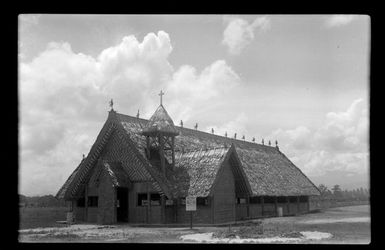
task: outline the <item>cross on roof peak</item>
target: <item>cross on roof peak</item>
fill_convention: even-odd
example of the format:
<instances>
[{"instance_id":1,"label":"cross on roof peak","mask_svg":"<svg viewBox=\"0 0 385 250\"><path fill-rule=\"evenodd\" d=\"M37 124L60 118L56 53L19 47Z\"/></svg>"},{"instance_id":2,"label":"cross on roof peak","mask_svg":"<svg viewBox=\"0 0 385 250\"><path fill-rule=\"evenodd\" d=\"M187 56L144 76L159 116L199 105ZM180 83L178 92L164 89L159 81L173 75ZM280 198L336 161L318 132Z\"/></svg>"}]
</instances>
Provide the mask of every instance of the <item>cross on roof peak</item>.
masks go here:
<instances>
[{"instance_id":1,"label":"cross on roof peak","mask_svg":"<svg viewBox=\"0 0 385 250\"><path fill-rule=\"evenodd\" d=\"M163 93L162 89L158 95L160 96L160 105L162 105L162 96L164 95L164 91Z\"/></svg>"}]
</instances>

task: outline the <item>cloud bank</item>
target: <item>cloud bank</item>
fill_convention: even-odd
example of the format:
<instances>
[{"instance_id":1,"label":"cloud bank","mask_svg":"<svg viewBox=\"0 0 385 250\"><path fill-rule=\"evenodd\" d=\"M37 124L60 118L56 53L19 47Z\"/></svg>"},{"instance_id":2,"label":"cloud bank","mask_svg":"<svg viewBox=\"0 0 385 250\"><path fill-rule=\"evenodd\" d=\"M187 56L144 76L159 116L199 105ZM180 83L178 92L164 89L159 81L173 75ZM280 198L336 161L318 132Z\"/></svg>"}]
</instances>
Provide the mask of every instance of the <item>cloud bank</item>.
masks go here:
<instances>
[{"instance_id":1,"label":"cloud bank","mask_svg":"<svg viewBox=\"0 0 385 250\"><path fill-rule=\"evenodd\" d=\"M200 72L190 65L184 65L175 70L168 60L172 48L169 35L162 30L155 34L149 32L140 43L135 36L127 36L117 45L105 49L96 57L74 52L69 43L50 43L44 51L30 62L19 63L20 136L20 192L24 194L38 194L55 193L80 161L83 153L87 154L107 116L108 102L113 97L116 111L134 115L139 107L141 115L149 118L158 104L157 93L162 89L167 93L166 106L173 118L187 121L193 112L204 107L204 101L214 102L214 98L240 84L240 78L224 60L215 61ZM183 106L179 101L183 99Z\"/></svg>"},{"instance_id":2,"label":"cloud bank","mask_svg":"<svg viewBox=\"0 0 385 250\"><path fill-rule=\"evenodd\" d=\"M240 18L231 18L224 31L223 36L222 44L228 47L228 53L235 55L239 55L245 47L251 43L254 39L255 35L254 34L255 31L264 31L270 28L270 19L265 16L263 17L259 17L255 19L251 24L247 20Z\"/></svg>"},{"instance_id":3,"label":"cloud bank","mask_svg":"<svg viewBox=\"0 0 385 250\"><path fill-rule=\"evenodd\" d=\"M291 130L285 130L279 129L273 132L270 136L272 138L278 138L280 146L284 153L298 166L306 173L312 176L322 175L329 171L343 171L360 174L364 173L368 173L369 163L368 132L369 128L367 104L361 99L356 99L345 112L331 112L326 115L324 124L320 127L316 129L312 129L302 126L296 128Z\"/></svg>"}]
</instances>

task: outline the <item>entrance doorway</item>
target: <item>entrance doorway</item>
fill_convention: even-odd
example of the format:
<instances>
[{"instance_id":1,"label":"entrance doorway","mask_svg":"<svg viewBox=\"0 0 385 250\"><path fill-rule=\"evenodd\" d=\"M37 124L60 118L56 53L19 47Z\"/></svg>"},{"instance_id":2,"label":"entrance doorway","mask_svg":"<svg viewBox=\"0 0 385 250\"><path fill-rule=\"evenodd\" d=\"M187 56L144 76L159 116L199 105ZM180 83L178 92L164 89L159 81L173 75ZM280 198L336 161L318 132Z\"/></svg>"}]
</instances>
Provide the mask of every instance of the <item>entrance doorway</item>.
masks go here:
<instances>
[{"instance_id":1,"label":"entrance doorway","mask_svg":"<svg viewBox=\"0 0 385 250\"><path fill-rule=\"evenodd\" d=\"M128 188L120 187L118 187L117 190L117 222L128 222Z\"/></svg>"}]
</instances>

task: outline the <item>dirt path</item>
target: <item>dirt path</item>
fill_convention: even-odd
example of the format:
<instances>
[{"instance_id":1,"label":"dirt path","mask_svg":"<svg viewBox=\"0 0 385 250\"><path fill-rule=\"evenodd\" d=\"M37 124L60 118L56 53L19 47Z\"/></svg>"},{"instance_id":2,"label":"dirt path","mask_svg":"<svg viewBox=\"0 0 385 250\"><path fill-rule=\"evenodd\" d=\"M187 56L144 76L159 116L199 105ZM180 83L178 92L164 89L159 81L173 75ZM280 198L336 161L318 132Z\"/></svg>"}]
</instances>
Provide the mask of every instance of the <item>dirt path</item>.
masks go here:
<instances>
[{"instance_id":1,"label":"dirt path","mask_svg":"<svg viewBox=\"0 0 385 250\"><path fill-rule=\"evenodd\" d=\"M321 243L344 244L349 243L368 244L370 241L370 219L369 206L360 206L335 208L319 213L314 213L293 217L280 217L263 219L263 233L255 243ZM213 233L223 232L230 229L227 227L194 227L192 230L188 228L160 228L134 227L127 225L121 225L107 226L79 224L66 227L37 228L33 229L20 230L19 240L22 242L102 242L151 243L195 243L202 239L210 242L210 238ZM290 239L290 237L280 238L273 242L271 237L277 237L283 234L293 233L297 233L301 232L303 237ZM237 231L241 226L232 226L231 230ZM243 242L242 241L233 239L233 243ZM225 239L226 241L231 243L231 239ZM194 237L199 238L194 241ZM322 237L317 238L320 234Z\"/></svg>"}]
</instances>

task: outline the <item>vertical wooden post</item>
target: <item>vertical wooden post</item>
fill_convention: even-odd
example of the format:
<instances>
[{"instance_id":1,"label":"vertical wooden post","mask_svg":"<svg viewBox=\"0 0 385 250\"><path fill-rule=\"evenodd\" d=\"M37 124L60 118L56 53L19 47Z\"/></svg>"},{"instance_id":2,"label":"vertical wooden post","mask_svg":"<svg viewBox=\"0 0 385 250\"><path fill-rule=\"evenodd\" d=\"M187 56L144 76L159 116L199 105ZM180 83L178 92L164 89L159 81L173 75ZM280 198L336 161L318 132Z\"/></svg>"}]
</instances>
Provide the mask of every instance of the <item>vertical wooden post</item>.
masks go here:
<instances>
[{"instance_id":1,"label":"vertical wooden post","mask_svg":"<svg viewBox=\"0 0 385 250\"><path fill-rule=\"evenodd\" d=\"M67 225L71 225L74 221L73 205L75 201L75 199L74 199L67 202L66 200L65 204L66 202L66 207L68 208L66 215L66 219ZM72 220L70 221L69 213L72 213Z\"/></svg>"},{"instance_id":2,"label":"vertical wooden post","mask_svg":"<svg viewBox=\"0 0 385 250\"><path fill-rule=\"evenodd\" d=\"M214 196L212 196L211 199L212 213L212 224L216 223L215 222L215 209Z\"/></svg>"},{"instance_id":3,"label":"vertical wooden post","mask_svg":"<svg viewBox=\"0 0 385 250\"><path fill-rule=\"evenodd\" d=\"M311 211L310 210L310 196L306 196L307 198L307 212Z\"/></svg>"},{"instance_id":4,"label":"vertical wooden post","mask_svg":"<svg viewBox=\"0 0 385 250\"><path fill-rule=\"evenodd\" d=\"M290 198L291 197L287 196L287 204L288 210L288 214L290 214Z\"/></svg>"},{"instance_id":5,"label":"vertical wooden post","mask_svg":"<svg viewBox=\"0 0 385 250\"><path fill-rule=\"evenodd\" d=\"M237 199L233 199L233 205L234 203L233 208L233 220L235 223L236 219L236 214L237 202L235 200Z\"/></svg>"},{"instance_id":6,"label":"vertical wooden post","mask_svg":"<svg viewBox=\"0 0 385 250\"><path fill-rule=\"evenodd\" d=\"M297 212L299 215L300 211L300 207L299 196L296 197L297 199L296 198L297 202Z\"/></svg>"},{"instance_id":7,"label":"vertical wooden post","mask_svg":"<svg viewBox=\"0 0 385 250\"><path fill-rule=\"evenodd\" d=\"M261 200L262 212L262 218L264 215L264 198L265 197L261 196Z\"/></svg>"},{"instance_id":8,"label":"vertical wooden post","mask_svg":"<svg viewBox=\"0 0 385 250\"><path fill-rule=\"evenodd\" d=\"M165 216L165 195L161 195L161 223L164 224L166 223Z\"/></svg>"},{"instance_id":9,"label":"vertical wooden post","mask_svg":"<svg viewBox=\"0 0 385 250\"><path fill-rule=\"evenodd\" d=\"M278 215L278 208L277 210L278 206L277 201L277 196L274 196L275 208L275 213L277 217Z\"/></svg>"},{"instance_id":10,"label":"vertical wooden post","mask_svg":"<svg viewBox=\"0 0 385 250\"><path fill-rule=\"evenodd\" d=\"M247 218L251 217L250 216L250 210L249 212L250 208L250 197L248 194L247 198L246 202L247 200Z\"/></svg>"},{"instance_id":11,"label":"vertical wooden post","mask_svg":"<svg viewBox=\"0 0 385 250\"><path fill-rule=\"evenodd\" d=\"M127 192L127 222L129 223L131 222L130 217L130 195L131 197L130 192L130 187Z\"/></svg>"},{"instance_id":12,"label":"vertical wooden post","mask_svg":"<svg viewBox=\"0 0 385 250\"><path fill-rule=\"evenodd\" d=\"M118 199L117 195L118 197L117 191L118 193L117 188L114 188L114 211L113 209L114 213L113 215L114 221L115 224L117 221L118 208L117 205L118 201L117 197Z\"/></svg>"},{"instance_id":13,"label":"vertical wooden post","mask_svg":"<svg viewBox=\"0 0 385 250\"><path fill-rule=\"evenodd\" d=\"M148 188L149 183L147 181L146 185L147 199L146 214L146 221L148 225L150 222L150 199L149 186Z\"/></svg>"},{"instance_id":14,"label":"vertical wooden post","mask_svg":"<svg viewBox=\"0 0 385 250\"><path fill-rule=\"evenodd\" d=\"M85 221L89 222L88 221L88 186L86 183L85 188Z\"/></svg>"},{"instance_id":15,"label":"vertical wooden post","mask_svg":"<svg viewBox=\"0 0 385 250\"><path fill-rule=\"evenodd\" d=\"M72 215L73 216L72 219L73 222L76 222L76 211L75 213L74 208L76 204L76 200L72 200L71 204L72 203L71 209Z\"/></svg>"},{"instance_id":16,"label":"vertical wooden post","mask_svg":"<svg viewBox=\"0 0 385 250\"><path fill-rule=\"evenodd\" d=\"M170 137L172 138L172 169L175 170L175 152L174 150L175 146L174 148L175 144L175 138L174 136Z\"/></svg>"},{"instance_id":17,"label":"vertical wooden post","mask_svg":"<svg viewBox=\"0 0 385 250\"><path fill-rule=\"evenodd\" d=\"M175 212L175 223L179 222L178 221L178 198L175 198L174 200L175 204L174 202Z\"/></svg>"},{"instance_id":18,"label":"vertical wooden post","mask_svg":"<svg viewBox=\"0 0 385 250\"><path fill-rule=\"evenodd\" d=\"M146 145L147 145L146 149L147 157L150 158L151 157L150 154L150 137L148 136L146 136Z\"/></svg>"},{"instance_id":19,"label":"vertical wooden post","mask_svg":"<svg viewBox=\"0 0 385 250\"><path fill-rule=\"evenodd\" d=\"M162 135L159 135L160 149L160 155L161 165L162 173L165 177L166 172L165 174L165 165L164 148L164 139Z\"/></svg>"},{"instance_id":20,"label":"vertical wooden post","mask_svg":"<svg viewBox=\"0 0 385 250\"><path fill-rule=\"evenodd\" d=\"M192 215L193 211L190 211L190 229L192 229L192 222L193 218Z\"/></svg>"}]
</instances>

